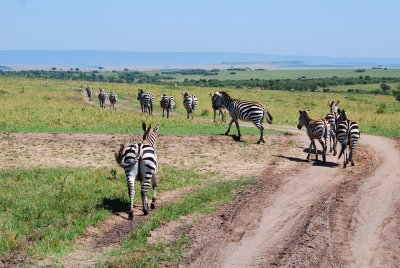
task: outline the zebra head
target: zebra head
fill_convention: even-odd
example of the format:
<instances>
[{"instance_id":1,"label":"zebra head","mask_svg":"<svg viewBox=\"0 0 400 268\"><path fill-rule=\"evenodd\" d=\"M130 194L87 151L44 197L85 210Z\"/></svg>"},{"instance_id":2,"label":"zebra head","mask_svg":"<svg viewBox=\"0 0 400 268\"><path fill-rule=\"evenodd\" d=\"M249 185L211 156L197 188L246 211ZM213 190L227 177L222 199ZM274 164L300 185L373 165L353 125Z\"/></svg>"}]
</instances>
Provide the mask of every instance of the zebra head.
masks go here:
<instances>
[{"instance_id":1,"label":"zebra head","mask_svg":"<svg viewBox=\"0 0 400 268\"><path fill-rule=\"evenodd\" d=\"M345 110L340 110L339 108L339 112L340 112L337 120L339 121L337 122L341 122L347 120L347 114Z\"/></svg>"},{"instance_id":2,"label":"zebra head","mask_svg":"<svg viewBox=\"0 0 400 268\"><path fill-rule=\"evenodd\" d=\"M215 92L213 95L210 93L212 104L212 108L215 109L219 109L223 107L222 99L222 95L218 92ZM218 93L220 94L217 94Z\"/></svg>"},{"instance_id":3,"label":"zebra head","mask_svg":"<svg viewBox=\"0 0 400 268\"><path fill-rule=\"evenodd\" d=\"M186 93L182 93L184 99L188 96L189 96L188 92L184 92Z\"/></svg>"},{"instance_id":4,"label":"zebra head","mask_svg":"<svg viewBox=\"0 0 400 268\"><path fill-rule=\"evenodd\" d=\"M309 110L299 110L299 115L300 113L298 124L297 126L299 130L300 129L305 125L308 124L308 123L310 119L308 114L309 112Z\"/></svg>"},{"instance_id":5,"label":"zebra head","mask_svg":"<svg viewBox=\"0 0 400 268\"><path fill-rule=\"evenodd\" d=\"M142 93L143 95L143 90L142 89L138 89L137 101L138 100L142 99L141 98Z\"/></svg>"},{"instance_id":6,"label":"zebra head","mask_svg":"<svg viewBox=\"0 0 400 268\"><path fill-rule=\"evenodd\" d=\"M332 113L337 114L338 112L338 106L339 100L335 101L337 102L333 101L328 101L328 104L330 108L331 112Z\"/></svg>"},{"instance_id":7,"label":"zebra head","mask_svg":"<svg viewBox=\"0 0 400 268\"><path fill-rule=\"evenodd\" d=\"M144 122L142 122L142 127L144 132L143 137L143 143L147 143L151 145L153 147L155 147L156 139L156 133L158 132L159 128L159 124L155 125L157 126L153 128L151 128L151 123L146 129L146 123Z\"/></svg>"}]
</instances>

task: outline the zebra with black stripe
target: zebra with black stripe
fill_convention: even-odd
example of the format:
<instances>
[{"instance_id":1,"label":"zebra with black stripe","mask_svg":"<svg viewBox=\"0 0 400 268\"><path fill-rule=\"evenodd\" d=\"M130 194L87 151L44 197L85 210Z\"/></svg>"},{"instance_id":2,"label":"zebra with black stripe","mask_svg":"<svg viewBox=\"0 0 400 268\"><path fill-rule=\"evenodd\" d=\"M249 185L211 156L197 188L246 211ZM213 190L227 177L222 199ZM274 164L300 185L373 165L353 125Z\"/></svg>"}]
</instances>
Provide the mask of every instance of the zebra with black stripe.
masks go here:
<instances>
[{"instance_id":1,"label":"zebra with black stripe","mask_svg":"<svg viewBox=\"0 0 400 268\"><path fill-rule=\"evenodd\" d=\"M89 101L92 101L92 97L93 91L92 89L88 84L86 88L85 87L87 95L89 99Z\"/></svg>"},{"instance_id":2,"label":"zebra with black stripe","mask_svg":"<svg viewBox=\"0 0 400 268\"><path fill-rule=\"evenodd\" d=\"M151 183L153 191L152 201L150 207L151 209L155 209L156 203L156 198L158 186L157 175L158 166L157 157L155 149L156 145L156 134L159 128L158 123L155 128L151 128L151 123L146 129L146 124L142 122L142 127L144 131L142 143L133 144L128 146L126 150L124 145L121 145L119 152L115 154L116 161L124 169L128 187L128 192L130 199L130 205L128 213L130 221L133 219L133 210L134 206L133 204L135 192L134 187L134 183L136 179L141 182L141 192L142 204L144 215L149 214L149 209L147 193Z\"/></svg>"},{"instance_id":3,"label":"zebra with black stripe","mask_svg":"<svg viewBox=\"0 0 400 268\"><path fill-rule=\"evenodd\" d=\"M169 114L170 110L172 112L174 105L175 107L175 102L173 96L169 96L165 94L164 94L161 96L160 105L162 109L162 117L164 117L164 113L166 109L167 113L167 118L169 118Z\"/></svg>"},{"instance_id":4,"label":"zebra with black stripe","mask_svg":"<svg viewBox=\"0 0 400 268\"><path fill-rule=\"evenodd\" d=\"M112 91L109 96L110 108L110 110L113 109L115 110L116 108L115 106L117 102L117 94L114 94Z\"/></svg>"},{"instance_id":5,"label":"zebra with black stripe","mask_svg":"<svg viewBox=\"0 0 400 268\"><path fill-rule=\"evenodd\" d=\"M235 122L236 127L238 132L238 140L240 140L241 136L238 120L251 121L260 131L260 137L257 143L265 142L263 138L264 130L263 120L266 119L269 124L272 124L273 118L266 108L262 105L256 102L244 100L236 100L231 98L228 93L223 91L219 92L215 92L214 95L219 98L223 106L228 110L231 117L232 118L229 124L228 129L224 135L228 135L230 131L232 123Z\"/></svg>"},{"instance_id":6,"label":"zebra with black stripe","mask_svg":"<svg viewBox=\"0 0 400 268\"><path fill-rule=\"evenodd\" d=\"M102 88L98 89L101 91L99 92L98 96L100 107L105 108L105 102L108 97L108 93L104 92L104 89L100 89Z\"/></svg>"},{"instance_id":7,"label":"zebra with black stripe","mask_svg":"<svg viewBox=\"0 0 400 268\"><path fill-rule=\"evenodd\" d=\"M144 113L148 112L148 114L152 114L153 110L153 105L155 101L154 95L152 93L148 92L145 93L142 89L138 89L138 93L137 98L140 102L142 113Z\"/></svg>"},{"instance_id":8,"label":"zebra with black stripe","mask_svg":"<svg viewBox=\"0 0 400 268\"><path fill-rule=\"evenodd\" d=\"M186 92L182 94L183 96L183 104L187 112L187 119L189 119L189 114L191 114L192 120L194 116L194 112L197 105L198 100L196 96L194 95L188 95L190 94Z\"/></svg>"},{"instance_id":9,"label":"zebra with black stripe","mask_svg":"<svg viewBox=\"0 0 400 268\"><path fill-rule=\"evenodd\" d=\"M313 147L315 152L316 158L316 162L318 159L318 154L315 142L315 138L319 141L323 149L323 162L326 162L327 140L330 131L330 127L328 123L325 119L320 119L314 120L309 117L309 111L303 110L299 110L299 116L297 128L300 129L305 125L307 132L307 134L311 142L310 141L309 151L307 156L307 160L309 160L311 152Z\"/></svg>"},{"instance_id":10,"label":"zebra with black stripe","mask_svg":"<svg viewBox=\"0 0 400 268\"><path fill-rule=\"evenodd\" d=\"M357 123L348 119L347 114L343 109L341 112L339 108L338 126L337 135L338 140L341 144L341 150L339 154L338 159L340 158L343 153L344 157L344 162L343 166L345 169L350 160L352 166L354 166L353 156L355 152L358 142L360 138L360 133L359 128Z\"/></svg>"},{"instance_id":11,"label":"zebra with black stripe","mask_svg":"<svg viewBox=\"0 0 400 268\"><path fill-rule=\"evenodd\" d=\"M330 149L329 153L333 151L333 155L334 157L337 153L337 141L336 136L337 128L338 106L339 100L335 101L328 101L328 104L330 108L330 113L326 115L325 120L327 120L330 126L329 140L330 144Z\"/></svg>"},{"instance_id":12,"label":"zebra with black stripe","mask_svg":"<svg viewBox=\"0 0 400 268\"><path fill-rule=\"evenodd\" d=\"M215 94L210 93L212 105L213 110L214 114L214 124L216 121L216 112L218 109L218 117L220 121L226 122L226 119L225 108L222 103L220 98Z\"/></svg>"}]
</instances>

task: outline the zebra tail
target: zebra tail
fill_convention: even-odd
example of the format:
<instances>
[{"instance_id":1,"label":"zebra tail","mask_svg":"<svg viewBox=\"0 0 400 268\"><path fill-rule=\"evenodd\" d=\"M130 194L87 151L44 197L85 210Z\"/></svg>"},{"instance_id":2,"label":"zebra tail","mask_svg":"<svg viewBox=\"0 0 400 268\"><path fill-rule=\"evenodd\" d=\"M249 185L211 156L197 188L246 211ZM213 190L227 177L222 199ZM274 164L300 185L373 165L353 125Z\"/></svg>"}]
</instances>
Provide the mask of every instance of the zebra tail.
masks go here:
<instances>
[{"instance_id":1,"label":"zebra tail","mask_svg":"<svg viewBox=\"0 0 400 268\"><path fill-rule=\"evenodd\" d=\"M340 159L342 155L343 154L345 149L347 145L345 146L342 145L342 147L338 157L338 159Z\"/></svg>"},{"instance_id":2,"label":"zebra tail","mask_svg":"<svg viewBox=\"0 0 400 268\"><path fill-rule=\"evenodd\" d=\"M115 152L115 157L117 164L123 168L127 168L133 166L135 163L136 165L137 160L132 162L128 164L123 163L123 160L125 156L124 151L124 144L121 144L120 147L119 151L116 154Z\"/></svg>"},{"instance_id":3,"label":"zebra tail","mask_svg":"<svg viewBox=\"0 0 400 268\"><path fill-rule=\"evenodd\" d=\"M269 110L264 109L264 117L270 125L271 123L272 125L273 120L273 116L267 111Z\"/></svg>"}]
</instances>

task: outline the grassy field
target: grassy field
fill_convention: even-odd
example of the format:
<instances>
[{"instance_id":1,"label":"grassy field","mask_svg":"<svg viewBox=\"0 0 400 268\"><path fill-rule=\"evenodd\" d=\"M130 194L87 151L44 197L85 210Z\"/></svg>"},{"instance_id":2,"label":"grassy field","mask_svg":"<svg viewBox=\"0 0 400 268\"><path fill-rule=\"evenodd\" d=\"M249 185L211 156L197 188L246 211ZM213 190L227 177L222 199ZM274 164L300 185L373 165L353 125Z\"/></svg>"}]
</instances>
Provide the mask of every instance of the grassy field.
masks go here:
<instances>
[{"instance_id":1,"label":"grassy field","mask_svg":"<svg viewBox=\"0 0 400 268\"><path fill-rule=\"evenodd\" d=\"M87 84L74 81L21 79L17 78L0 78L0 131L35 132L69 132L92 133L141 133L141 121L161 123L160 134L166 134L204 135L225 133L227 127L226 123L212 124L212 108L209 94L217 89L200 87L187 87L183 88L171 86L118 84L112 83L92 83L91 86L96 89L100 87L105 88L108 92L113 91L119 95L121 108L111 112L108 108L102 109L95 105L88 105L84 100L83 87ZM318 118L324 117L329 110L327 104L329 100L340 99L340 107L347 111L350 119L359 122L362 133L368 133L394 137L400 137L400 125L393 122L399 122L400 116L400 106L393 96L344 93L301 92L295 91L277 91L254 89L238 89L226 88L232 97L258 101L268 108L274 119L274 124L282 124L295 126L297 122L299 109L311 109L311 117ZM156 102L153 116L144 115L140 113L139 102L135 99L139 87L156 94ZM186 120L186 112L182 104L182 94L185 90L195 95L199 98L199 103L194 120ZM170 94L175 97L177 105L175 113L170 119L162 118L159 102L162 93ZM255 127L243 128L243 134L255 134L259 132Z\"/></svg>"},{"instance_id":2,"label":"grassy field","mask_svg":"<svg viewBox=\"0 0 400 268\"><path fill-rule=\"evenodd\" d=\"M218 73L218 75L207 76L199 75L193 75L171 74L170 76L175 77L175 81L181 82L185 79L210 79L227 80L260 79L270 80L273 79L296 79L301 77L310 78L325 78L334 76L348 78L353 77L357 78L361 75L364 76L368 75L371 77L400 77L400 69L366 69L365 72L357 72L353 69L293 69L289 70L264 70L260 71L256 70L244 71L234 71L236 74L230 74L233 72L224 70ZM150 74L158 73L156 71L151 71Z\"/></svg>"}]
</instances>

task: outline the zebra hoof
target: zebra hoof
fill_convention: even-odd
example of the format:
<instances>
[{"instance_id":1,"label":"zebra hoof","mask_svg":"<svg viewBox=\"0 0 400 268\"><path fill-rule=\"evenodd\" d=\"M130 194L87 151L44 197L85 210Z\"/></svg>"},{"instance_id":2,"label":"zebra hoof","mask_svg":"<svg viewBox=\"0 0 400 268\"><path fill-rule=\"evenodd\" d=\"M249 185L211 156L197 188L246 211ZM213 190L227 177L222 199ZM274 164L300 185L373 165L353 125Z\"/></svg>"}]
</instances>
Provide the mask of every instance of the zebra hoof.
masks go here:
<instances>
[{"instance_id":1,"label":"zebra hoof","mask_svg":"<svg viewBox=\"0 0 400 268\"><path fill-rule=\"evenodd\" d=\"M128 213L128 220L133 220L133 211L129 212Z\"/></svg>"},{"instance_id":2,"label":"zebra hoof","mask_svg":"<svg viewBox=\"0 0 400 268\"><path fill-rule=\"evenodd\" d=\"M224 136L225 135L228 135L229 133L230 132L225 132Z\"/></svg>"},{"instance_id":3,"label":"zebra hoof","mask_svg":"<svg viewBox=\"0 0 400 268\"><path fill-rule=\"evenodd\" d=\"M148 209L145 209L144 211L143 209L144 215L148 215L149 212Z\"/></svg>"},{"instance_id":4,"label":"zebra hoof","mask_svg":"<svg viewBox=\"0 0 400 268\"><path fill-rule=\"evenodd\" d=\"M354 166L354 162L351 162L351 166Z\"/></svg>"},{"instance_id":5,"label":"zebra hoof","mask_svg":"<svg viewBox=\"0 0 400 268\"><path fill-rule=\"evenodd\" d=\"M153 211L154 210L156 206L155 207L155 203L151 203L150 207Z\"/></svg>"},{"instance_id":6,"label":"zebra hoof","mask_svg":"<svg viewBox=\"0 0 400 268\"><path fill-rule=\"evenodd\" d=\"M335 150L333 153L333 156L336 156L337 152Z\"/></svg>"}]
</instances>

